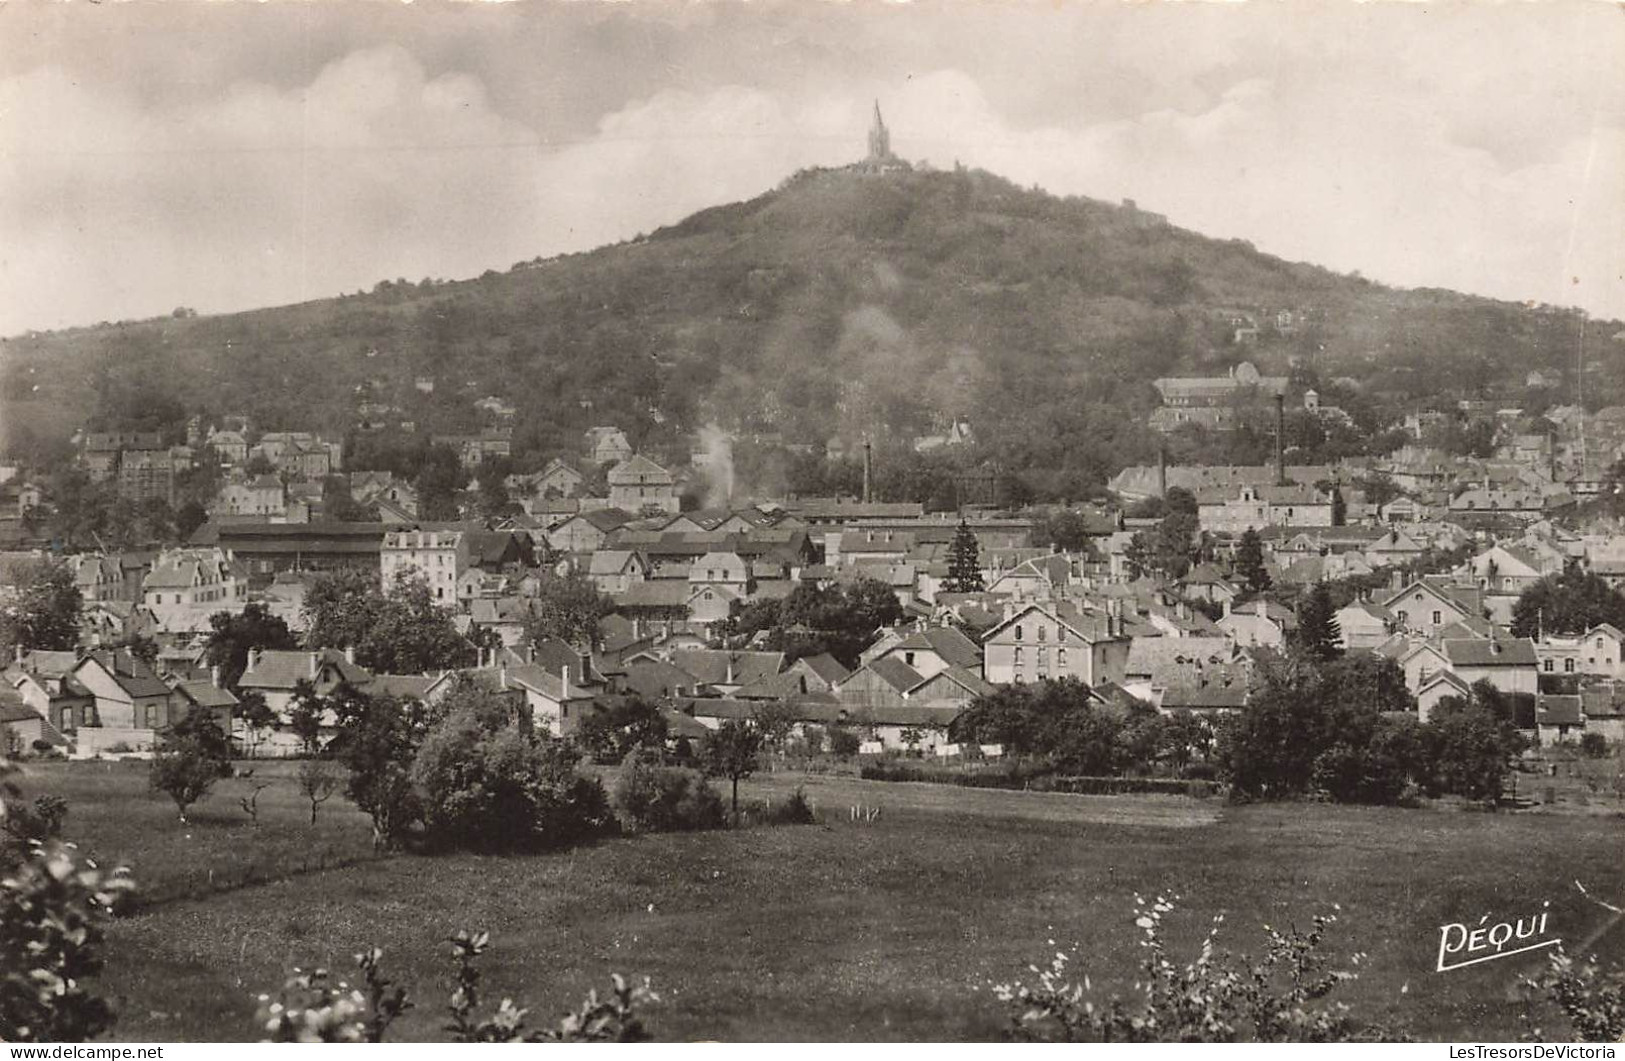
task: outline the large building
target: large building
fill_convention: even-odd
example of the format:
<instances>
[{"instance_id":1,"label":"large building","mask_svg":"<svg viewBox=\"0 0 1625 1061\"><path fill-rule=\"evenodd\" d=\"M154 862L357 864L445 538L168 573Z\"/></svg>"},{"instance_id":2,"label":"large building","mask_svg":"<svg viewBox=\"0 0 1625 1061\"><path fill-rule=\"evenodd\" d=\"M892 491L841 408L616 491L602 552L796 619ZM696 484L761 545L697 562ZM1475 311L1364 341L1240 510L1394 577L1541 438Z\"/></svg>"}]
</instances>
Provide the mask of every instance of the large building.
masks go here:
<instances>
[{"instance_id":1,"label":"large building","mask_svg":"<svg viewBox=\"0 0 1625 1061\"><path fill-rule=\"evenodd\" d=\"M674 480L670 473L646 457L636 455L609 470L608 477L610 506L635 514L652 509L676 515L680 508Z\"/></svg>"},{"instance_id":2,"label":"large building","mask_svg":"<svg viewBox=\"0 0 1625 1061\"><path fill-rule=\"evenodd\" d=\"M1244 361L1230 370L1225 377L1167 377L1157 379L1154 384L1162 401L1162 407L1153 413L1150 423L1153 428L1166 432L1190 425L1201 426L1216 430L1227 430L1236 427L1239 411L1260 400L1284 396L1288 386L1288 377L1268 377L1261 375L1253 363Z\"/></svg>"},{"instance_id":3,"label":"large building","mask_svg":"<svg viewBox=\"0 0 1625 1061\"><path fill-rule=\"evenodd\" d=\"M384 593L390 593L402 578L423 578L436 604L449 609L457 605L457 582L470 565L470 542L467 534L459 530L413 530L392 531L384 536L380 554L380 565Z\"/></svg>"}]
</instances>

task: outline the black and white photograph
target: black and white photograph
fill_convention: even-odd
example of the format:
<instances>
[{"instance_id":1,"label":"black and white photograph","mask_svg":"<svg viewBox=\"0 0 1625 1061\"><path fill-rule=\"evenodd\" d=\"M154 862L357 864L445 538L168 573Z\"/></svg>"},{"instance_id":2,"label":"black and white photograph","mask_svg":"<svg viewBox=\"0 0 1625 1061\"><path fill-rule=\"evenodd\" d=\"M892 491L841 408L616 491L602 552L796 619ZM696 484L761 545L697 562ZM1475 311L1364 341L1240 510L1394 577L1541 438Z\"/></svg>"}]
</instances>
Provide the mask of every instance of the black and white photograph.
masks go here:
<instances>
[{"instance_id":1,"label":"black and white photograph","mask_svg":"<svg viewBox=\"0 0 1625 1061\"><path fill-rule=\"evenodd\" d=\"M506 0L0 0L0 1042L7 1058L207 1061L212 1043L615 1043L1419 1043L1464 1058L1612 1058L1625 1037L1625 4L1608 0Z\"/></svg>"}]
</instances>

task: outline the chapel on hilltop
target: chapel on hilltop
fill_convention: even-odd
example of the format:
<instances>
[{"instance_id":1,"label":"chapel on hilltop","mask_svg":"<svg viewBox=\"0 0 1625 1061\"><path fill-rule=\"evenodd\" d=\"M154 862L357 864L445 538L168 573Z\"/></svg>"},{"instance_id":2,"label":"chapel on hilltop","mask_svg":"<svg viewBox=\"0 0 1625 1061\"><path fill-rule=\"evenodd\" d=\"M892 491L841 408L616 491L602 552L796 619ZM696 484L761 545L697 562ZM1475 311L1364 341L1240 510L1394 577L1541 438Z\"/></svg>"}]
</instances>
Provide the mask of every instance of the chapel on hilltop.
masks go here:
<instances>
[{"instance_id":1,"label":"chapel on hilltop","mask_svg":"<svg viewBox=\"0 0 1625 1061\"><path fill-rule=\"evenodd\" d=\"M866 158L852 167L856 171L865 175L878 175L912 170L912 165L892 153L890 141L890 132L884 121L877 100L874 105L873 122L868 134L868 152Z\"/></svg>"}]
</instances>

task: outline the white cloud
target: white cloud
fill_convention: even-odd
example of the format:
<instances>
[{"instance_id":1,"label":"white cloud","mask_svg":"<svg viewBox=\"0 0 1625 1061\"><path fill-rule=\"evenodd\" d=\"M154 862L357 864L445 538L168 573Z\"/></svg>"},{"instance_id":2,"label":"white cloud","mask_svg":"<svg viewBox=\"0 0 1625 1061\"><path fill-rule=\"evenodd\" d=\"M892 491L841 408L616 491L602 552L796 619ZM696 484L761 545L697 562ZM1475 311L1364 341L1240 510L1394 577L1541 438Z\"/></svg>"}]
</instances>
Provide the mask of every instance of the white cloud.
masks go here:
<instances>
[{"instance_id":1,"label":"white cloud","mask_svg":"<svg viewBox=\"0 0 1625 1061\"><path fill-rule=\"evenodd\" d=\"M957 160L1061 193L1132 199L1200 232L1252 240L1263 249L1396 283L1453 287L1505 297L1574 302L1625 317L1625 118L1612 95L1591 99L1589 126L1566 113L1543 125L1514 114L1512 139L1497 142L1482 79L1454 87L1431 67L1438 41L1419 43L1365 67L1342 67L1369 37L1266 63L1246 59L1258 41L1218 22L1193 61L1148 35L1120 37L1117 58L1134 77L1166 72L1165 104L1093 122L1026 124L995 107L978 76L957 67L921 70L900 85L862 78L745 86L690 80L617 107L577 143L549 144L538 133L552 115L503 113L473 72L430 73L412 51L393 45L351 51L294 85L241 81L186 100L146 96L113 80L85 81L58 65L0 79L0 231L0 332L157 313L182 303L207 311L289 302L369 286L383 277L464 276L536 255L587 248L676 221L697 209L758 194L801 166L838 164L860 155L873 97L880 96L900 154L946 167ZM1490 53L1539 76L1513 48ZM1569 77L1552 90L1567 99L1585 82ZM1304 75L1315 62L1329 65L1326 77Z\"/></svg>"}]
</instances>

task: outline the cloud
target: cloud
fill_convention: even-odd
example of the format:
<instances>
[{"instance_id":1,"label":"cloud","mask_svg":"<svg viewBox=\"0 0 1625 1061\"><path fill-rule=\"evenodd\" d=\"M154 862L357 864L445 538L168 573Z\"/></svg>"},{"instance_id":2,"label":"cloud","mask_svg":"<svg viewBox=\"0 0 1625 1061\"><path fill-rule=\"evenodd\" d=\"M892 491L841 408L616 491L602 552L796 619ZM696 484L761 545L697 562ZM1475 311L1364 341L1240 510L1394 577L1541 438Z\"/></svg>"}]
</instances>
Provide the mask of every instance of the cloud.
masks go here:
<instances>
[{"instance_id":1,"label":"cloud","mask_svg":"<svg viewBox=\"0 0 1625 1061\"><path fill-rule=\"evenodd\" d=\"M892 8L862 20L841 7L730 11L675 21L576 11L565 23L480 12L435 26L450 26L455 47L402 31L337 51L334 41L364 40L372 22L319 34L320 58L272 78L266 64L188 63L186 49L166 40L164 83L147 57L108 73L104 42L62 36L30 67L0 63L0 332L160 313L182 303L207 312L304 300L370 286L383 277L466 276L537 255L582 250L676 221L700 208L754 196L803 166L840 164L861 155L872 100L880 98L902 156L946 167L959 160L1059 193L1133 199L1197 231L1252 240L1263 250L1405 284L1578 304L1625 316L1625 84L1612 74L1625 54L1617 21L1518 10L1490 20L1355 4L1335 15L1261 16L1249 5L1001 8L1001 19ZM646 62L587 91L575 87L587 57L608 63L641 34L671 53L658 79ZM266 52L293 56L304 14L236 5L218 18L294 20L275 32L265 23ZM225 23L188 15L183 26L222 28ZM404 15L377 24L420 29Z\"/></svg>"}]
</instances>

